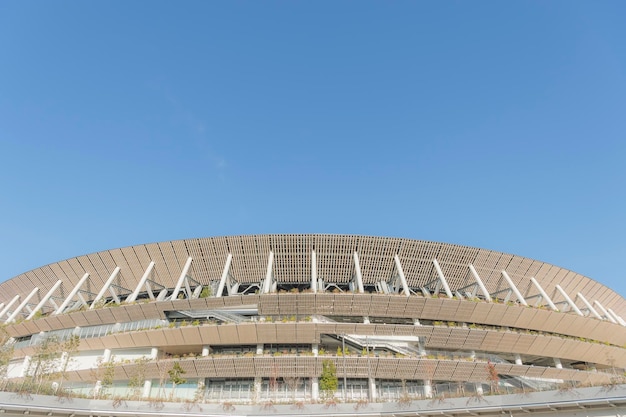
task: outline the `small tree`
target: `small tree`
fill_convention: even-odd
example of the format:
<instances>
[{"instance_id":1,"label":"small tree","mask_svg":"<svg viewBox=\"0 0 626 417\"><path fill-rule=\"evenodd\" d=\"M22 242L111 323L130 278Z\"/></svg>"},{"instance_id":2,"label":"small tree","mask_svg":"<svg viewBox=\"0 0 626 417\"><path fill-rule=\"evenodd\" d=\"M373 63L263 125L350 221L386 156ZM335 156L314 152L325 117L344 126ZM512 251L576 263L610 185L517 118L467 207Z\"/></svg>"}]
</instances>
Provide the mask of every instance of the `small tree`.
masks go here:
<instances>
[{"instance_id":1,"label":"small tree","mask_svg":"<svg viewBox=\"0 0 626 417\"><path fill-rule=\"evenodd\" d=\"M94 394L94 399L105 397L106 395L106 390L113 385L115 373L115 364L113 356L108 362L104 361L102 357L99 357L94 368L92 368L90 374L92 381L95 385Z\"/></svg>"},{"instance_id":2,"label":"small tree","mask_svg":"<svg viewBox=\"0 0 626 417\"><path fill-rule=\"evenodd\" d=\"M13 356L14 349L12 344L9 344L10 337L4 328L5 327L0 327L0 381L5 381L7 375L9 363Z\"/></svg>"},{"instance_id":3,"label":"small tree","mask_svg":"<svg viewBox=\"0 0 626 417\"><path fill-rule=\"evenodd\" d=\"M141 391L146 379L146 370L147 364L150 359L143 357L134 361L135 366L131 368L128 374L129 376L129 380L128 385L131 390L131 396L137 398L141 396Z\"/></svg>"},{"instance_id":4,"label":"small tree","mask_svg":"<svg viewBox=\"0 0 626 417\"><path fill-rule=\"evenodd\" d=\"M487 367L487 377L490 383L492 391L496 393L499 392L499 377L498 373L494 364L489 361L488 360Z\"/></svg>"},{"instance_id":5,"label":"small tree","mask_svg":"<svg viewBox=\"0 0 626 417\"><path fill-rule=\"evenodd\" d=\"M58 371L60 363L59 362L62 354L61 345L57 337L53 336L49 336L40 341L35 347L30 363L28 371L29 378L37 387L35 392L38 393L45 381L49 381L55 377L55 372Z\"/></svg>"},{"instance_id":6,"label":"small tree","mask_svg":"<svg viewBox=\"0 0 626 417\"><path fill-rule=\"evenodd\" d=\"M324 396L328 399L333 398L338 388L338 380L337 376L336 367L332 360L327 359L322 362L322 372L320 378L320 388Z\"/></svg>"},{"instance_id":7,"label":"small tree","mask_svg":"<svg viewBox=\"0 0 626 417\"><path fill-rule=\"evenodd\" d=\"M179 362L177 361L173 363L172 368L168 372L169 379L172 384L172 390L171 397L174 397L175 390L178 385L186 383L187 381L183 376L186 372L181 366Z\"/></svg>"},{"instance_id":8,"label":"small tree","mask_svg":"<svg viewBox=\"0 0 626 417\"><path fill-rule=\"evenodd\" d=\"M77 354L80 343L80 339L78 335L72 335L67 339L63 341L60 345L63 355L61 361L61 367L59 373L60 379L58 389L60 391L62 391L64 381L67 375L67 371L72 362L74 356Z\"/></svg>"},{"instance_id":9,"label":"small tree","mask_svg":"<svg viewBox=\"0 0 626 417\"><path fill-rule=\"evenodd\" d=\"M293 396L293 400L295 401L296 396L298 388L300 387L302 381L300 377L294 376L296 377L283 377L283 379L285 383L292 392Z\"/></svg>"}]
</instances>

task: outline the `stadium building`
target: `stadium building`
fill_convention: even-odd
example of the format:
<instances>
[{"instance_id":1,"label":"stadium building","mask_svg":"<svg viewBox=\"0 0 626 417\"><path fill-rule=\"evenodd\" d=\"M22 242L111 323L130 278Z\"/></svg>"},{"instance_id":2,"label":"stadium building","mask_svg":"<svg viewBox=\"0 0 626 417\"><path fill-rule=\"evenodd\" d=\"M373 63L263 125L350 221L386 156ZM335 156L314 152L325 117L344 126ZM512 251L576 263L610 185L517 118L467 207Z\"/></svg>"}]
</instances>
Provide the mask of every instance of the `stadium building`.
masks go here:
<instances>
[{"instance_id":1,"label":"stadium building","mask_svg":"<svg viewBox=\"0 0 626 417\"><path fill-rule=\"evenodd\" d=\"M4 337L0 411L6 415L110 416L115 415L263 415L267 414L348 415L519 415L531 413L594 415L626 414L626 391L622 385L626 363L626 303L623 297L596 281L566 269L523 257L477 248L420 240L344 235L253 235L179 240L108 250L61 261L29 271L0 284L0 320ZM52 400L68 393L75 397L69 402Z\"/></svg>"}]
</instances>

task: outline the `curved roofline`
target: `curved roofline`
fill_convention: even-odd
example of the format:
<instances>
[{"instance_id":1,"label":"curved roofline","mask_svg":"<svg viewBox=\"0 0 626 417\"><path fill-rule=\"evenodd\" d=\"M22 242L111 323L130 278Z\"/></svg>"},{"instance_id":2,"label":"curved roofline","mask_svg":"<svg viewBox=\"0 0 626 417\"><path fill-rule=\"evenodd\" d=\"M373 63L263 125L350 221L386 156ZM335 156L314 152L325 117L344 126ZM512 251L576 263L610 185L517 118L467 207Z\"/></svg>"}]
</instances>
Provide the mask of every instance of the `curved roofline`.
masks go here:
<instances>
[{"instance_id":1,"label":"curved roofline","mask_svg":"<svg viewBox=\"0 0 626 417\"><path fill-rule=\"evenodd\" d=\"M350 266L352 252L356 250L363 259L364 281L375 279L373 275L390 274L393 267L393 256L397 255L402 261L408 280L415 285L425 276L436 276L431 267L426 264L433 259L439 259L443 274L450 276L452 287L460 288L469 273L466 267L472 264L490 287L497 290L501 287L500 271L506 271L515 284L522 285L521 292L536 291L530 284L530 278L535 278L558 298L562 297L554 289L561 284L574 298L579 291L585 291L609 305L621 315L626 315L626 303L618 293L598 281L566 268L530 258L509 253L459 244L406 238L345 234L251 234L183 239L139 244L89 253L55 262L27 271L0 284L5 294L16 294L15 284L23 288L50 288L57 279L68 279L67 285L75 284L84 273L90 273L95 286L104 281L116 266L121 266L129 283L140 276L151 258L157 265L156 270L166 286L172 275L177 275L187 257L194 258L197 266L200 261L205 272L203 279L213 280L219 275L227 252L249 260L240 266L246 270L239 273L243 282L258 281L265 273L267 252L276 252L285 265L310 263L307 252L314 249L333 262L333 279L344 280ZM280 279L293 280L295 275L306 273L306 267L290 274L284 273ZM326 279L332 273L328 265ZM0 297L0 302L8 301Z\"/></svg>"}]
</instances>

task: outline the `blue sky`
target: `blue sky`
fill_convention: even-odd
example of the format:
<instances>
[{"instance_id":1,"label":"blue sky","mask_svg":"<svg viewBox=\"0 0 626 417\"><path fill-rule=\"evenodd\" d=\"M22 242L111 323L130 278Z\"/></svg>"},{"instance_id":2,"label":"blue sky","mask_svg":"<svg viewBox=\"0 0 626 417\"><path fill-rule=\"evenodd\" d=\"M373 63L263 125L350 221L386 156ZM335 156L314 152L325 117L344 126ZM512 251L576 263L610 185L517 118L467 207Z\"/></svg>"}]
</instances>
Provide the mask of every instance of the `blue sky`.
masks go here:
<instances>
[{"instance_id":1,"label":"blue sky","mask_svg":"<svg viewBox=\"0 0 626 417\"><path fill-rule=\"evenodd\" d=\"M482 247L539 259L583 273L626 295L626 186L626 2L581 2L571 0L546 2L356 1L22 2L0 2L0 281L54 261L105 249L181 238L260 233L341 233L407 237Z\"/></svg>"}]
</instances>

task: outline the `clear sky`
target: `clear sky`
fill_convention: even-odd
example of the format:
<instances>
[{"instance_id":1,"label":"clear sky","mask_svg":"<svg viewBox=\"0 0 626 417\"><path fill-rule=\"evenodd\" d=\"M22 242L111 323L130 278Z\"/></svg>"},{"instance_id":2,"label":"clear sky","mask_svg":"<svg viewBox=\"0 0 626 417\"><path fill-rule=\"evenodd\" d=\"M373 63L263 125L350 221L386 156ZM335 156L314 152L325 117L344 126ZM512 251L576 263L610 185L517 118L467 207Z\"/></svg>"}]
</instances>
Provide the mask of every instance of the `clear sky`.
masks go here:
<instances>
[{"instance_id":1,"label":"clear sky","mask_svg":"<svg viewBox=\"0 0 626 417\"><path fill-rule=\"evenodd\" d=\"M626 1L377 1L332 1L75 1L2 1L0 10L0 281L60 259L123 246L184 238L257 233L341 233L416 238L482 247L542 260L577 271L626 294Z\"/></svg>"}]
</instances>

